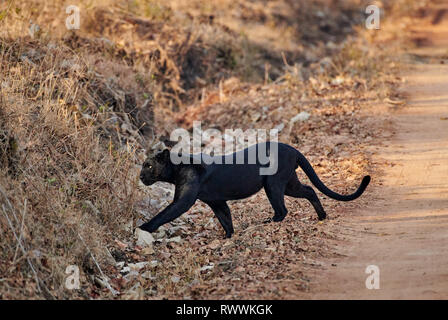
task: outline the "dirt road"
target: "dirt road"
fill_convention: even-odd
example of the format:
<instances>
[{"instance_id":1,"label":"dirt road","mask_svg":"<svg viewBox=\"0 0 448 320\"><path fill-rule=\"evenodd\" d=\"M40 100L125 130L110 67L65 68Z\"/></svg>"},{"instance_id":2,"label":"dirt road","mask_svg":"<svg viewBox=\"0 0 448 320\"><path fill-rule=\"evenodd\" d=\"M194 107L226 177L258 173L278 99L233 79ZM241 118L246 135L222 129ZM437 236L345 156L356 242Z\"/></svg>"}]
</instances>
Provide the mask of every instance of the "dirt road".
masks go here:
<instances>
[{"instance_id":1,"label":"dirt road","mask_svg":"<svg viewBox=\"0 0 448 320\"><path fill-rule=\"evenodd\" d=\"M376 157L392 164L385 167L382 176L375 179L382 179L382 186L376 187L377 199L369 206L344 219L341 226L346 240L336 248L341 257L325 261L323 269L316 273L314 282L306 298L317 299L448 299L448 293L448 58L448 11L435 10L429 18L414 27L416 43L420 46L406 55L410 68L403 76L407 80L402 89L408 98L407 105L396 107L391 113L395 135L385 142ZM365 273L367 265L377 265L380 271L380 289L366 289L366 280L369 275Z\"/></svg>"}]
</instances>

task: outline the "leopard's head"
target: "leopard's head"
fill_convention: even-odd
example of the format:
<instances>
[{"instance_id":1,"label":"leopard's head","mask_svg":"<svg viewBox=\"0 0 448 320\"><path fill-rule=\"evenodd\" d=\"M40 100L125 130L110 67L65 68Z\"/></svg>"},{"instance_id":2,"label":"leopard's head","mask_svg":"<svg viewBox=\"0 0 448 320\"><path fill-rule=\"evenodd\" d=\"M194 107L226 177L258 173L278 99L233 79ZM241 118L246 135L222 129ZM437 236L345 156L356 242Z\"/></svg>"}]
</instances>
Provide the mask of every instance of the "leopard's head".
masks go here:
<instances>
[{"instance_id":1,"label":"leopard's head","mask_svg":"<svg viewBox=\"0 0 448 320\"><path fill-rule=\"evenodd\" d=\"M142 166L140 177L141 181L146 185L151 185L158 181L163 181L168 182L171 180L173 167L172 163L170 159L170 150L163 148L157 147L152 149L150 153L147 157Z\"/></svg>"}]
</instances>

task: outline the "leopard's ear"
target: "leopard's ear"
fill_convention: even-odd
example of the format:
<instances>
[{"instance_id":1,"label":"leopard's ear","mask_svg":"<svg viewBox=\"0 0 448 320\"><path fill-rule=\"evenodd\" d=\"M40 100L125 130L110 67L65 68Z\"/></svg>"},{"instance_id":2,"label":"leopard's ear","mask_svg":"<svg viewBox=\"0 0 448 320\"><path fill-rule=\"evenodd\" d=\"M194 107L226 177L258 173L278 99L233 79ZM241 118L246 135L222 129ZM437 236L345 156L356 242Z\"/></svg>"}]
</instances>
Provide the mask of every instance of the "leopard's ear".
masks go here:
<instances>
[{"instance_id":1,"label":"leopard's ear","mask_svg":"<svg viewBox=\"0 0 448 320\"><path fill-rule=\"evenodd\" d=\"M162 152L165 149L167 149L166 145L162 142L158 141L160 142L155 143L149 147L151 153L155 154L155 155Z\"/></svg>"},{"instance_id":2,"label":"leopard's ear","mask_svg":"<svg viewBox=\"0 0 448 320\"><path fill-rule=\"evenodd\" d=\"M163 162L170 161L170 151L168 149L164 149L164 150L160 152L156 155L156 159L161 161Z\"/></svg>"}]
</instances>

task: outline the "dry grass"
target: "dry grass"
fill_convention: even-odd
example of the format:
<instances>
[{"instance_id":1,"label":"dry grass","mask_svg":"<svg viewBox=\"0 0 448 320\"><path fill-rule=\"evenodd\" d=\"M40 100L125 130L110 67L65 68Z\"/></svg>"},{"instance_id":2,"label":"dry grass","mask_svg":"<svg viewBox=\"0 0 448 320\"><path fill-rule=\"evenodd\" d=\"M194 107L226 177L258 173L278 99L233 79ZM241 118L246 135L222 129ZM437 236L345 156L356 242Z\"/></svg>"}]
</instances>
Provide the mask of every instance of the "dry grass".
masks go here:
<instances>
[{"instance_id":1,"label":"dry grass","mask_svg":"<svg viewBox=\"0 0 448 320\"><path fill-rule=\"evenodd\" d=\"M4 189L2 200L12 205L4 207L0 219L2 226L2 262L2 273L24 286L23 295L33 297L37 288L25 277L27 270L26 258L34 262L42 294L65 297L62 281L67 264L76 264L85 268L93 268L86 274L98 272L89 264L89 249L101 264L108 260L107 243L111 241L111 234L130 233L133 226L123 227L133 220L133 204L137 195L135 173L135 144L119 145L107 131L116 129L105 121L110 118L109 112L98 109L101 104L92 93L100 87L88 72L85 60L66 48L45 46L34 41L1 39L0 43L1 71L2 76L1 117L0 123L5 136L14 141L13 148L6 148L2 157L9 159L7 166L3 166L1 174L1 184ZM17 296L17 289L4 282L4 298ZM18 242L14 235L19 235L25 251L20 259L17 253ZM66 67L64 63L69 56L77 62ZM81 237L85 239L85 243L79 241Z\"/></svg>"}]
</instances>

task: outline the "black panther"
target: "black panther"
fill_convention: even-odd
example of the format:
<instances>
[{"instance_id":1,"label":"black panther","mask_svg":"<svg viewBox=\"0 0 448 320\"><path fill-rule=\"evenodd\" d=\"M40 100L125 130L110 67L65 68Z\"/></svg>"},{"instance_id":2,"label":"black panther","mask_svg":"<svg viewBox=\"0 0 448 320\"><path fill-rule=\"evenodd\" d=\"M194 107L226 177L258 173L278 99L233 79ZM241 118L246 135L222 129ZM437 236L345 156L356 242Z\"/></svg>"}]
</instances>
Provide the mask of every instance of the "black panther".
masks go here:
<instances>
[{"instance_id":1,"label":"black panther","mask_svg":"<svg viewBox=\"0 0 448 320\"><path fill-rule=\"evenodd\" d=\"M154 232L162 225L175 219L190 209L198 198L210 206L224 229L226 238L230 238L234 232L230 210L225 201L246 198L256 193L263 188L274 210L274 216L266 221L280 222L285 218L287 211L284 202L284 195L309 200L315 209L319 220L326 219L326 214L315 192L312 187L300 183L295 170L300 166L316 188L330 198L341 201L350 201L356 199L363 193L370 181L370 176L365 176L355 193L348 195L341 195L331 190L323 184L306 158L296 149L286 144L274 142L265 142L250 147L232 154L212 157L204 154L187 156L187 163L173 164L170 151L166 149L150 156L144 161L140 175L141 181L147 186L159 181L175 184L175 192L174 201L148 222L138 228L150 232ZM269 161L261 161L257 158L253 162L247 161L251 152L257 153L261 150L270 156ZM259 169L269 167L272 161L277 161L275 174L267 175L262 175ZM237 159L244 155L244 164L238 164ZM220 160L212 164L210 159Z\"/></svg>"}]
</instances>

